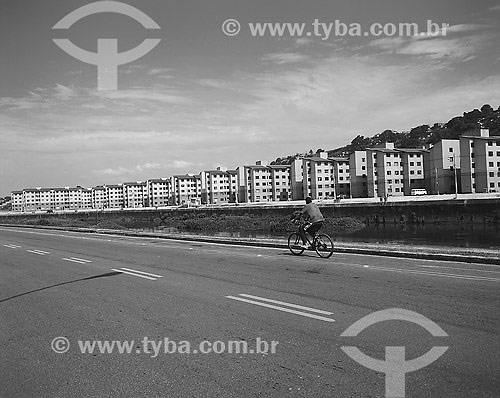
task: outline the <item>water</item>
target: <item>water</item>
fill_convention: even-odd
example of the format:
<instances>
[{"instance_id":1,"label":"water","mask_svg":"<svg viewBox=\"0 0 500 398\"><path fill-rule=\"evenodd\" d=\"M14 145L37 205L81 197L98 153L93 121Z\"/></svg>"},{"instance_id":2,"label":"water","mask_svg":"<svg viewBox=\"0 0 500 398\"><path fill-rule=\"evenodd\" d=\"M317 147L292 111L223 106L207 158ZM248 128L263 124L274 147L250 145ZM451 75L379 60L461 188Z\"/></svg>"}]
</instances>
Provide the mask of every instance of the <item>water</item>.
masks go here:
<instances>
[{"instance_id":1,"label":"water","mask_svg":"<svg viewBox=\"0 0 500 398\"><path fill-rule=\"evenodd\" d=\"M475 224L451 225L443 224L439 225L431 224L401 224L387 223L376 225L372 224L355 232L332 234L336 241L376 243L392 243L414 245L431 245L456 247L500 249L500 225L484 224ZM274 235L265 231L215 232L199 232L185 231L191 234L208 235L222 237L249 238L283 238L289 234L286 233ZM158 229L154 228L154 232L179 233L175 228Z\"/></svg>"},{"instance_id":2,"label":"water","mask_svg":"<svg viewBox=\"0 0 500 398\"><path fill-rule=\"evenodd\" d=\"M427 224L423 225L403 224L390 224L382 225L370 225L360 230L350 234L336 236L338 241L350 241L392 243L398 243L414 245L431 245L474 248L487 248L500 250L500 226L496 225L481 224L455 225L441 225Z\"/></svg>"}]
</instances>

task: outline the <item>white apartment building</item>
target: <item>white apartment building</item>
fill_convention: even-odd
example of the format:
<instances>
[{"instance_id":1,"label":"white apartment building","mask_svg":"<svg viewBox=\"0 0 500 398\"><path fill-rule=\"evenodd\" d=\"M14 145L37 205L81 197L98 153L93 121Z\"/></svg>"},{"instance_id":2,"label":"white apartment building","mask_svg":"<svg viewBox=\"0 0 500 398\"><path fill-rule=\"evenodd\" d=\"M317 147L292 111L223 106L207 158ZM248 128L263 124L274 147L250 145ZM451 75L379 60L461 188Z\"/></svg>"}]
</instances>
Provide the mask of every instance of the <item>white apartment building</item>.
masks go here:
<instances>
[{"instance_id":1,"label":"white apartment building","mask_svg":"<svg viewBox=\"0 0 500 398\"><path fill-rule=\"evenodd\" d=\"M326 152L319 152L317 156L304 158L302 159L303 167L303 197L311 196L314 199L331 199L336 198L335 176L334 169L334 161L328 158Z\"/></svg>"},{"instance_id":2,"label":"white apartment building","mask_svg":"<svg viewBox=\"0 0 500 398\"><path fill-rule=\"evenodd\" d=\"M238 183L239 191L238 196L239 202L267 202L272 201L273 193L271 175L271 169L260 161L259 161L254 165L241 166L237 168L238 178Z\"/></svg>"},{"instance_id":3,"label":"white apartment building","mask_svg":"<svg viewBox=\"0 0 500 398\"><path fill-rule=\"evenodd\" d=\"M489 129L482 129L477 132L471 132L464 136L460 137L460 147L461 185L463 193L471 193L500 192L500 136L489 136Z\"/></svg>"},{"instance_id":4,"label":"white apartment building","mask_svg":"<svg viewBox=\"0 0 500 398\"><path fill-rule=\"evenodd\" d=\"M206 204L211 204L234 203L237 201L237 193L238 189L237 184L237 174L236 170L227 171L219 167L215 170L203 171L200 173L201 187L201 203Z\"/></svg>"},{"instance_id":5,"label":"white apartment building","mask_svg":"<svg viewBox=\"0 0 500 398\"><path fill-rule=\"evenodd\" d=\"M175 175L171 177L172 196L171 200L171 204L175 205L190 204L197 205L201 204L201 179L199 175L186 174L184 175Z\"/></svg>"},{"instance_id":6,"label":"white apartment building","mask_svg":"<svg viewBox=\"0 0 500 398\"><path fill-rule=\"evenodd\" d=\"M349 162L349 166L351 185L351 194L353 198L357 198L368 197L367 180L367 151L356 151L350 155Z\"/></svg>"},{"instance_id":7,"label":"white apartment building","mask_svg":"<svg viewBox=\"0 0 500 398\"><path fill-rule=\"evenodd\" d=\"M15 211L20 212L25 211L24 208L25 208L23 191L14 191L10 193L12 194L11 195L12 211Z\"/></svg>"},{"instance_id":8,"label":"white apartment building","mask_svg":"<svg viewBox=\"0 0 500 398\"><path fill-rule=\"evenodd\" d=\"M124 208L125 204L124 203L124 189L122 184L119 184L115 185L106 185L107 194L108 202L108 208Z\"/></svg>"},{"instance_id":9,"label":"white apartment building","mask_svg":"<svg viewBox=\"0 0 500 398\"><path fill-rule=\"evenodd\" d=\"M351 197L351 187L350 166L350 162L349 158L337 157L331 159L333 162L333 166L335 181L335 189L336 197L348 198Z\"/></svg>"},{"instance_id":10,"label":"white apartment building","mask_svg":"<svg viewBox=\"0 0 500 398\"><path fill-rule=\"evenodd\" d=\"M127 208L141 208L149 206L148 199L148 191L147 182L143 181L139 181L135 182L126 182L123 184L124 202L124 206Z\"/></svg>"},{"instance_id":11,"label":"white apartment building","mask_svg":"<svg viewBox=\"0 0 500 398\"><path fill-rule=\"evenodd\" d=\"M421 189L425 188L425 176L424 155L428 151L421 149L397 149L400 154L402 169L403 195L411 195L411 191L414 189Z\"/></svg>"},{"instance_id":12,"label":"white apartment building","mask_svg":"<svg viewBox=\"0 0 500 398\"><path fill-rule=\"evenodd\" d=\"M368 197L381 197L411 195L411 189L420 188L424 188L425 184L424 175L424 154L426 151L422 149L411 149L399 148L395 149L393 143L384 143L381 146L367 149L367 185Z\"/></svg>"},{"instance_id":13,"label":"white apartment building","mask_svg":"<svg viewBox=\"0 0 500 398\"><path fill-rule=\"evenodd\" d=\"M93 207L93 190L89 188L81 188L80 192L81 202L80 209L92 209Z\"/></svg>"},{"instance_id":14,"label":"white apartment building","mask_svg":"<svg viewBox=\"0 0 500 398\"><path fill-rule=\"evenodd\" d=\"M460 141L451 139L444 139L431 146L428 152L424 153L424 165L425 187L428 193L433 195L440 194L451 194L456 192L460 192Z\"/></svg>"},{"instance_id":15,"label":"white apartment building","mask_svg":"<svg viewBox=\"0 0 500 398\"><path fill-rule=\"evenodd\" d=\"M172 188L171 183L172 183L170 178L160 178L156 179L150 179L147 181L148 197L148 202L151 207L165 207L169 205L171 200L172 194Z\"/></svg>"},{"instance_id":16,"label":"white apartment building","mask_svg":"<svg viewBox=\"0 0 500 398\"><path fill-rule=\"evenodd\" d=\"M291 196L292 200L301 200L305 199L304 194L304 190L303 161L302 157L294 160L290 166L290 176L291 192Z\"/></svg>"},{"instance_id":17,"label":"white apartment building","mask_svg":"<svg viewBox=\"0 0 500 398\"><path fill-rule=\"evenodd\" d=\"M107 194L107 190L105 186L97 186L92 188L92 207L95 209L101 209L108 208L109 204L108 196Z\"/></svg>"},{"instance_id":18,"label":"white apartment building","mask_svg":"<svg viewBox=\"0 0 500 398\"><path fill-rule=\"evenodd\" d=\"M291 165L269 165L271 181L271 200L276 201L284 201L291 200L292 196L291 189Z\"/></svg>"},{"instance_id":19,"label":"white apartment building","mask_svg":"<svg viewBox=\"0 0 500 398\"><path fill-rule=\"evenodd\" d=\"M80 187L71 188L67 187L63 188L43 188L39 187L32 189L25 189L22 191L16 191L12 193L13 201L13 211L68 210L88 209L92 207L92 190Z\"/></svg>"}]
</instances>

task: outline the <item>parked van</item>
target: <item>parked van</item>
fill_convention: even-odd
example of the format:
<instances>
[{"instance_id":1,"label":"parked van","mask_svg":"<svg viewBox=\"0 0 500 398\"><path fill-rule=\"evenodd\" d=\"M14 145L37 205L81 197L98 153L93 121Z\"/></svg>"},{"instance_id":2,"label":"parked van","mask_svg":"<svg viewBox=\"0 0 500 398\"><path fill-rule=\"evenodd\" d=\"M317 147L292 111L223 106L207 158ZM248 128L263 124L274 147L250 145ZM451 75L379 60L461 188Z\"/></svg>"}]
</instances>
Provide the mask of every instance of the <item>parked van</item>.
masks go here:
<instances>
[{"instance_id":1,"label":"parked van","mask_svg":"<svg viewBox=\"0 0 500 398\"><path fill-rule=\"evenodd\" d=\"M411 192L411 196L414 196L427 195L427 193L426 189L412 189Z\"/></svg>"}]
</instances>

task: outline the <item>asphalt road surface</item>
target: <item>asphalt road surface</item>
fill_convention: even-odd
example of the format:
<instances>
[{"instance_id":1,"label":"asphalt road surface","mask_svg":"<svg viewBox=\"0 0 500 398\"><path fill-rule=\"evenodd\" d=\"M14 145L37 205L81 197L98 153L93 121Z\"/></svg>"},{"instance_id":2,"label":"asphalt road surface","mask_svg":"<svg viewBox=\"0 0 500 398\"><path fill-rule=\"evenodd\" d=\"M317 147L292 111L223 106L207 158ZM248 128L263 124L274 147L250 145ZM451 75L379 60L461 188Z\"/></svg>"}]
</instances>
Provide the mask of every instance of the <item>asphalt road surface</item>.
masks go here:
<instances>
[{"instance_id":1,"label":"asphalt road surface","mask_svg":"<svg viewBox=\"0 0 500 398\"><path fill-rule=\"evenodd\" d=\"M299 257L291 255L287 250L43 230L0 228L0 397L376 397L499 397L500 389L500 266L342 254L335 254L326 261L310 251ZM363 358L353 359L355 349ZM431 356L439 349L438 359Z\"/></svg>"}]
</instances>

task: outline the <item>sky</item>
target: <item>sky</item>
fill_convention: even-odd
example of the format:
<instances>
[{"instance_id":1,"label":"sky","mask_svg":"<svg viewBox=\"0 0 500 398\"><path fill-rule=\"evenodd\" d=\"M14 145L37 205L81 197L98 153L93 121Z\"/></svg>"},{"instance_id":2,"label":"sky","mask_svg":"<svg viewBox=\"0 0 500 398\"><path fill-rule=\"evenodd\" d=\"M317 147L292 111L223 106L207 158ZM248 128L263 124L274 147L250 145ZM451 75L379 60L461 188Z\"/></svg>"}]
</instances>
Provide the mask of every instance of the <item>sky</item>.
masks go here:
<instances>
[{"instance_id":1,"label":"sky","mask_svg":"<svg viewBox=\"0 0 500 398\"><path fill-rule=\"evenodd\" d=\"M64 16L94 1L80 0L0 0L0 197L14 190L36 187L92 186L199 172L220 166L230 168L321 148L327 150L345 145L358 135L370 136L386 130L406 131L417 125L439 123L485 104L500 107L500 1L431 0L244 0L123 0L151 18L161 29L148 29L132 17L115 12L101 12L85 16L66 29L52 29ZM147 39L161 39L151 51L127 64L117 66L117 90L103 90L98 85L98 66L85 63L62 50L52 39L69 39L76 46L95 54L99 39L117 39L119 54L134 48ZM254 34L251 23L304 23L304 34ZM368 30L374 24L416 23L422 34L411 35ZM228 19L240 21L240 33L228 36L222 29ZM426 34L428 20L445 28ZM351 28L351 35L343 33L342 24ZM328 37L320 27L332 27Z\"/></svg>"}]
</instances>

